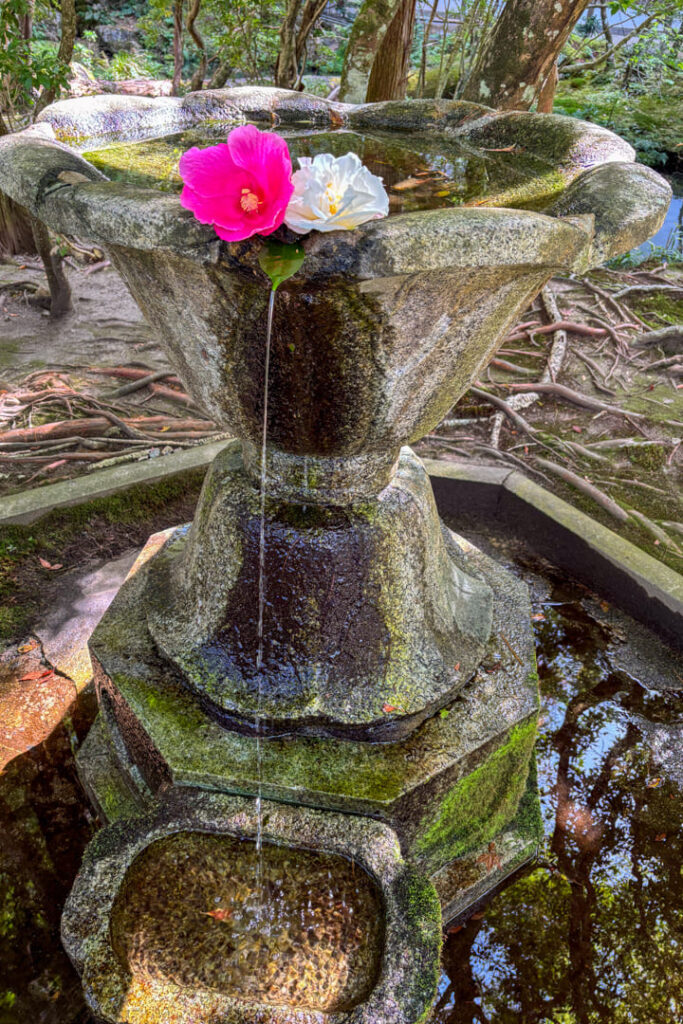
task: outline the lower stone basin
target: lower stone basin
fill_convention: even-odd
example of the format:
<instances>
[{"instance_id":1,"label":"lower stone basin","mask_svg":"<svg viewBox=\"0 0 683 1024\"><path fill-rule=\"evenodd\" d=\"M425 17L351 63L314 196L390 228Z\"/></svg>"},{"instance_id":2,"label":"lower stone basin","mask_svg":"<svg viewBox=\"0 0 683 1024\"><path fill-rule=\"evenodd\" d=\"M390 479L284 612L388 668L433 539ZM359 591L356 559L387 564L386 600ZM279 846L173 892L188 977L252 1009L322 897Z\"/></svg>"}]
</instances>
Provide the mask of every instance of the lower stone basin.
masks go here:
<instances>
[{"instance_id":1,"label":"lower stone basin","mask_svg":"<svg viewBox=\"0 0 683 1024\"><path fill-rule=\"evenodd\" d=\"M261 865L254 841L196 832L180 832L152 844L131 864L113 909L111 929L114 951L138 988L148 984L153 991L170 983L191 990L207 989L251 1002L324 1011L348 1011L368 997L378 978L383 940L382 900L377 885L359 865L336 855L264 844Z\"/></svg>"},{"instance_id":2,"label":"lower stone basin","mask_svg":"<svg viewBox=\"0 0 683 1024\"><path fill-rule=\"evenodd\" d=\"M100 832L88 849L62 918L62 937L67 952L82 975L87 1000L96 1020L121 1024L385 1024L412 1024L426 1016L435 988L441 939L439 902L433 885L403 860L394 831L379 822L266 802L262 806L262 868L255 850L258 818L254 801L179 786L150 814L116 823Z\"/></svg>"}]
</instances>

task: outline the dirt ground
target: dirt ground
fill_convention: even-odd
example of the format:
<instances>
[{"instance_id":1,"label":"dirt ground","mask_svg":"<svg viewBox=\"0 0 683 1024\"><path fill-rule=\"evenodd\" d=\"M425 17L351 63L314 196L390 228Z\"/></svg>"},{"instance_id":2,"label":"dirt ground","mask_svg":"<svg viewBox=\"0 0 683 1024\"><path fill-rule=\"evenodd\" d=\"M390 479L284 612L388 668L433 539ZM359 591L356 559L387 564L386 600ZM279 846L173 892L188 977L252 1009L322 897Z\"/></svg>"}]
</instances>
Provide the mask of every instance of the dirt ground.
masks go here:
<instances>
[{"instance_id":1,"label":"dirt ground","mask_svg":"<svg viewBox=\"0 0 683 1024\"><path fill-rule=\"evenodd\" d=\"M683 269L650 266L628 271L599 270L587 279L554 279L507 338L481 378L434 431L416 446L421 455L516 468L675 568L683 569L683 512L680 487L683 448ZM39 303L45 278L38 262L16 260L0 266L0 495L117 463L140 459L216 437L217 429L183 391L120 277L111 267L71 266L68 271L74 295L74 312L54 321ZM155 379L124 395L119 392L154 373ZM651 332L677 326L666 338L650 338Z\"/></svg>"}]
</instances>

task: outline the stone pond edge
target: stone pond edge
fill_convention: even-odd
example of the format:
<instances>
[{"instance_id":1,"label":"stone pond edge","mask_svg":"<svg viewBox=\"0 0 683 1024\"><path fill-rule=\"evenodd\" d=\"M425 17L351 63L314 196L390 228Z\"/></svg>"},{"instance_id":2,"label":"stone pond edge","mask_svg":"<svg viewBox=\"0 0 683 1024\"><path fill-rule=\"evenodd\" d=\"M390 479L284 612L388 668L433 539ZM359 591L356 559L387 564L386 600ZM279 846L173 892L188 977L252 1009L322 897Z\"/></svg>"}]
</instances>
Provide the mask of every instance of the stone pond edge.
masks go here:
<instances>
[{"instance_id":1,"label":"stone pond edge","mask_svg":"<svg viewBox=\"0 0 683 1024\"><path fill-rule=\"evenodd\" d=\"M504 525L526 540L536 553L564 569L654 631L679 650L683 650L683 576L515 470L472 464L466 465L424 459L441 515L456 516L462 512ZM0 527L31 524L54 511L71 508L142 485L149 485L207 467L224 447L238 442L220 440L168 455L104 469L90 475L20 492L0 499Z\"/></svg>"}]
</instances>

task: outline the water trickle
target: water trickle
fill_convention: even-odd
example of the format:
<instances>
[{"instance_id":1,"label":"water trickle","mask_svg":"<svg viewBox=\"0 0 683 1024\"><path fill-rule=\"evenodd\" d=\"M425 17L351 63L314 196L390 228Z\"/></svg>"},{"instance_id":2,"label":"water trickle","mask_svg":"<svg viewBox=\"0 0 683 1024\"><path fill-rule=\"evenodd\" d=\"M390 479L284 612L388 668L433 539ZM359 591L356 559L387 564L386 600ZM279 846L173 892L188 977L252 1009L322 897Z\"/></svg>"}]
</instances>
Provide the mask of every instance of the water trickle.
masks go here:
<instances>
[{"instance_id":1,"label":"water trickle","mask_svg":"<svg viewBox=\"0 0 683 1024\"><path fill-rule=\"evenodd\" d=\"M262 843L263 820L262 807L262 726L261 718L262 702L262 671L264 647L264 619L266 579L265 572L265 507L267 491L267 441L270 357L274 306L276 289L272 287L269 298L265 351L262 430L260 464L259 530L257 651L256 663L258 692L257 697L256 722L257 780L257 796L256 803L257 825L256 847L257 859L257 876L256 897L258 905L257 910L259 917L263 919L263 866Z\"/></svg>"}]
</instances>

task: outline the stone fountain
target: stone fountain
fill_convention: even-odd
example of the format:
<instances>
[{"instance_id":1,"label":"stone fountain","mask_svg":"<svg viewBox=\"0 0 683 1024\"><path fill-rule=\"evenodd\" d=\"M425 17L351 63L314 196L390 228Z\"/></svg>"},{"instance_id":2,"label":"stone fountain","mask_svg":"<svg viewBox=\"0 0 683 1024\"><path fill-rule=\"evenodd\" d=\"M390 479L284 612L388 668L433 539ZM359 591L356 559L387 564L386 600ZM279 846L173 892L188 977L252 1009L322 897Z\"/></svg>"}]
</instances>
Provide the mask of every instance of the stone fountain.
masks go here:
<instances>
[{"instance_id":1,"label":"stone fountain","mask_svg":"<svg viewBox=\"0 0 683 1024\"><path fill-rule=\"evenodd\" d=\"M671 193L659 175L635 164L632 148L609 132L580 121L443 101L346 106L274 89L234 89L152 100L111 96L61 102L44 111L38 125L0 142L0 188L55 230L103 245L158 335L187 390L235 438L209 469L194 522L151 539L90 642L101 712L78 758L82 779L106 826L91 844L63 917L63 937L97 1019L128 1024L292 1021L409 1024L426 1018L436 985L441 920L460 912L533 854L540 827L532 766L539 693L525 586L439 522L428 476L408 445L433 428L486 365L502 337L552 274L586 270L650 237L665 214ZM257 671L260 507L259 472L268 284L258 265L259 240L227 245L183 210L174 195L109 180L75 151L95 148L121 133L139 138L182 130L209 120L222 123L261 122L451 140L485 153L518 148L536 161L532 209L480 205L406 213L347 232L306 237L304 265L278 292L274 321L266 468L264 658ZM255 840L259 793L264 846L336 857L330 879L356 864L375 906L370 954L359 938L357 981L297 997L242 989L188 965L195 955L184 924L155 931L156 953L143 956L144 928L131 937L129 921L155 912L136 903L143 880L160 871L162 891L194 892L178 865L209 856L201 843ZM272 969L247 951L241 972ZM193 853L172 853L170 842L189 843Z\"/></svg>"}]
</instances>

